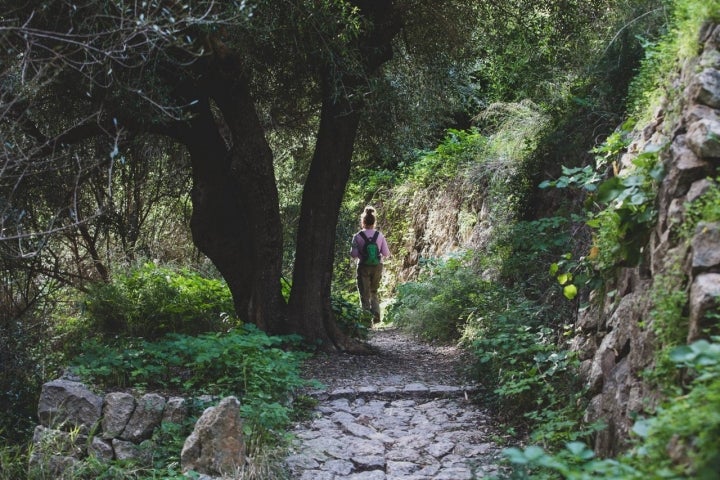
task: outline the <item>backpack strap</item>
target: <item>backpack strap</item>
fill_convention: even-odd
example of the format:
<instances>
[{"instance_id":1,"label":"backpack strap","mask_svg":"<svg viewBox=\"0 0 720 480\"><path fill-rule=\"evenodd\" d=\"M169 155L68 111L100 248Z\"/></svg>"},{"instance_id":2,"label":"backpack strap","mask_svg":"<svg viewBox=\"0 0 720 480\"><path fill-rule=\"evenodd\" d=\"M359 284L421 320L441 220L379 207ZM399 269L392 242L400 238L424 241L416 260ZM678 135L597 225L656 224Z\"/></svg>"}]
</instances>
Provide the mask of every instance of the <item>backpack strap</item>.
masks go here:
<instances>
[{"instance_id":1,"label":"backpack strap","mask_svg":"<svg viewBox=\"0 0 720 480\"><path fill-rule=\"evenodd\" d=\"M374 234L371 238L368 238L364 231L360 230L358 233L363 239L365 243L365 244L370 243L376 243L380 232L376 230Z\"/></svg>"}]
</instances>

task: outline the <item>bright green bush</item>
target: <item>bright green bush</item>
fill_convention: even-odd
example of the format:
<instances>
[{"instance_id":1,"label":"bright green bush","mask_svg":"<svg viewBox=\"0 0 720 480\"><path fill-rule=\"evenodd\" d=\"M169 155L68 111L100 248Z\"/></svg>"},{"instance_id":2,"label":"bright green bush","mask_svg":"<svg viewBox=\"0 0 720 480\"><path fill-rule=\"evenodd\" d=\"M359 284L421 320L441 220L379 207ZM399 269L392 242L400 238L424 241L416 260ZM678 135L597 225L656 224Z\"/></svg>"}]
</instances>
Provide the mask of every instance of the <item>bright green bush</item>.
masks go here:
<instances>
[{"instance_id":1,"label":"bright green bush","mask_svg":"<svg viewBox=\"0 0 720 480\"><path fill-rule=\"evenodd\" d=\"M206 333L195 336L180 334L169 334L156 342L143 339L127 339L112 345L91 339L83 345L81 354L71 362L76 371L94 385L105 388L140 387L150 389L171 389L196 394L202 393L217 394L223 393L250 396L266 396L274 402L283 399L289 391L301 384L297 372L298 363L306 354L282 349L281 347L299 342L299 338L269 336L250 325L222 333Z\"/></svg>"},{"instance_id":2,"label":"bright green bush","mask_svg":"<svg viewBox=\"0 0 720 480\"><path fill-rule=\"evenodd\" d=\"M111 283L98 283L91 287L84 302L84 314L89 320L90 329L99 333L153 339L170 332L192 334L229 328L239 323L234 317L234 309L231 294L225 283L219 280L205 278L187 269L176 270L147 263L139 268L115 277Z\"/></svg>"},{"instance_id":3,"label":"bright green bush","mask_svg":"<svg viewBox=\"0 0 720 480\"><path fill-rule=\"evenodd\" d=\"M481 286L485 283L472 269L468 267L462 257L434 260L427 264L427 270L418 281L398 285L396 299L386 312L386 320L395 324L405 330L426 340L444 342L457 341L461 336L466 320L471 311L480 299Z\"/></svg>"},{"instance_id":4,"label":"bright green bush","mask_svg":"<svg viewBox=\"0 0 720 480\"><path fill-rule=\"evenodd\" d=\"M476 129L463 130L449 129L444 139L434 150L421 152L413 163L407 167L407 180L416 185L426 187L430 185L436 185L457 177L460 168L478 160L478 155L487 143L487 138L479 133Z\"/></svg>"}]
</instances>

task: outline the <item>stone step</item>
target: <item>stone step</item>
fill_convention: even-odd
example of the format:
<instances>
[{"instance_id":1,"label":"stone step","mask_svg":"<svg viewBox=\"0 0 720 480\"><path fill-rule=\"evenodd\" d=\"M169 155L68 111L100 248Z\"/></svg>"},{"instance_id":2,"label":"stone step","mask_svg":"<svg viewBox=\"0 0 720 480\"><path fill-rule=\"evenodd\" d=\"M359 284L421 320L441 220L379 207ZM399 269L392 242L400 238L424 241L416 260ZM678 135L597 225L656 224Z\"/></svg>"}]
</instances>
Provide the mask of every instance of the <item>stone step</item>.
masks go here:
<instances>
[{"instance_id":1,"label":"stone step","mask_svg":"<svg viewBox=\"0 0 720 480\"><path fill-rule=\"evenodd\" d=\"M324 389L313 390L305 393L309 396L318 400L333 400L341 398L352 400L357 398L394 400L403 399L438 398L451 398L464 397L467 401L470 395L478 391L478 387L474 385L464 385L460 386L448 385L426 385L422 383L411 383L403 385L370 385L338 388L330 390Z\"/></svg>"}]
</instances>

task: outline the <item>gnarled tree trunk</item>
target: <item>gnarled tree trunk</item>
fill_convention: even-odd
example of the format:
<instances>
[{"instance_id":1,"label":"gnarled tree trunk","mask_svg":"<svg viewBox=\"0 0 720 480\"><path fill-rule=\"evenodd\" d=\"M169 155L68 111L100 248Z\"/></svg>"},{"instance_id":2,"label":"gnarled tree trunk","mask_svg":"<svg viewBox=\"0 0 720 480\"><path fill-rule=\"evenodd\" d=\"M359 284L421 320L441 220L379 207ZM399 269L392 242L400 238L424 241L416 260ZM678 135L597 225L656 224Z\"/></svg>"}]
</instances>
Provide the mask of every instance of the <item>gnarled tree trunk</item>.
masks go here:
<instances>
[{"instance_id":1,"label":"gnarled tree trunk","mask_svg":"<svg viewBox=\"0 0 720 480\"><path fill-rule=\"evenodd\" d=\"M366 352L366 347L354 341L338 329L331 306L331 289L335 235L342 200L350 172L352 156L362 108L362 100L351 100L348 96L338 95L331 72L325 70L323 80L323 104L314 155L303 193L292 288L289 305L290 323L292 330L303 334L309 339L320 342L324 347L357 352ZM342 78L342 86L352 92L375 74L378 68L392 57L391 41L400 28L393 3L368 0L355 2L372 25L371 29L358 39L357 47L362 59L365 77L347 75ZM353 98L363 98L356 90Z\"/></svg>"},{"instance_id":2,"label":"gnarled tree trunk","mask_svg":"<svg viewBox=\"0 0 720 480\"><path fill-rule=\"evenodd\" d=\"M222 113L221 118L212 115L208 98L201 102L200 111L192 122L192 135L189 143L193 172L193 211L191 226L195 245L211 259L226 280L232 293L236 310L243 321L249 322L270 333L284 332L284 306L280 284L282 260L282 230L272 153L267 143L244 78L233 58L223 58L222 68L208 68L211 78L205 86ZM221 128L228 137L221 135Z\"/></svg>"},{"instance_id":3,"label":"gnarled tree trunk","mask_svg":"<svg viewBox=\"0 0 720 480\"><path fill-rule=\"evenodd\" d=\"M304 335L308 338L320 342L327 348L333 347L344 350L354 350L360 347L338 329L331 306L330 296L334 256L335 231L344 192L349 176L352 154L360 113L354 111L347 100L333 102L329 97L322 112L313 160L304 186L292 286L289 305L291 329Z\"/></svg>"}]
</instances>

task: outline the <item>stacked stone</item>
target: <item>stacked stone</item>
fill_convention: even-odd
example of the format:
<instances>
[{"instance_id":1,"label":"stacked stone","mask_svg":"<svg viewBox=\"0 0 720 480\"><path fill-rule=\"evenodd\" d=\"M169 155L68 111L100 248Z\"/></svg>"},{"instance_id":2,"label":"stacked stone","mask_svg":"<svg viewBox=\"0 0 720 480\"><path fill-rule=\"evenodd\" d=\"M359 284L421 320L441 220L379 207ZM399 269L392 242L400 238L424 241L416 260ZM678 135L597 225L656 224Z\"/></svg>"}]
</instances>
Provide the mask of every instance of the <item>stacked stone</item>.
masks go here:
<instances>
[{"instance_id":1,"label":"stacked stone","mask_svg":"<svg viewBox=\"0 0 720 480\"><path fill-rule=\"evenodd\" d=\"M38 409L40 423L35 430L33 440L34 448L28 466L35 478L64 478L90 456L102 461L131 460L140 465L151 466L154 446L152 439L155 430L165 423L184 424L188 418L187 399L180 397L165 397L156 393L147 393L138 398L127 392L112 392L102 396L95 394L83 384L71 379L63 378L43 384ZM193 471L207 479L231 475L243 468L246 459L239 400L234 397L226 397L215 406L207 408L196 423L193 432L188 436L180 453L183 472ZM203 403L213 402L212 397L202 397L197 400Z\"/></svg>"},{"instance_id":2,"label":"stacked stone","mask_svg":"<svg viewBox=\"0 0 720 480\"><path fill-rule=\"evenodd\" d=\"M651 124L645 127L628 149L621 162L626 168L637 155L645 151L661 148L661 157L666 172L658 193L658 221L644 252L644 259L639 267L624 269L605 297L592 299L591 307L581 312L575 325L579 335L573 339L573 349L579 353L592 399L586 415L587 422L602 420L609 426L597 434L595 449L601 455L615 455L625 448L634 417L657 404L658 394L642 381L642 372L653 364L656 346L649 313L652 308L649 295L653 282L664 276L667 290L688 292L689 327L686 340L691 343L712 328L717 329L707 312L717 309L720 296L720 223L700 223L689 244L677 234L683 222L687 205L695 201L714 185L720 161L720 25L708 24L702 29L700 40L704 47L702 54L684 65L674 87L684 93L680 98L679 108L671 108L667 105L657 111ZM682 115L672 115L679 110Z\"/></svg>"},{"instance_id":3,"label":"stacked stone","mask_svg":"<svg viewBox=\"0 0 720 480\"><path fill-rule=\"evenodd\" d=\"M187 417L187 408L185 399L178 397L166 398L158 394L148 393L137 399L129 393L113 392L103 396L95 394L80 382L67 379L59 379L43 384L38 409L39 424L35 430L33 440L34 447L29 468L36 471L45 470L57 476L89 455L102 460L134 460L146 465L151 462L152 446L150 439L154 431L163 422L182 423Z\"/></svg>"}]
</instances>

